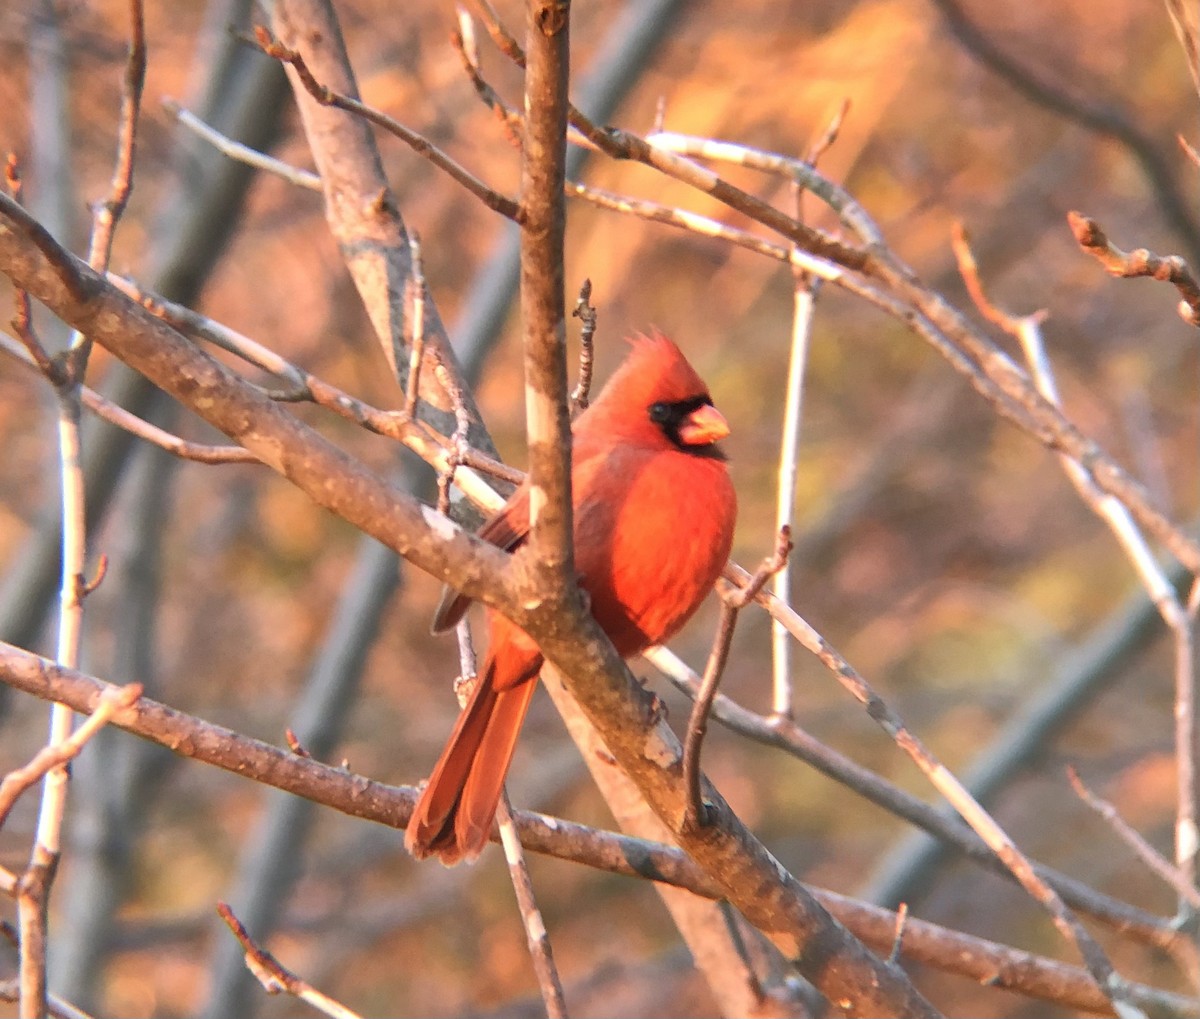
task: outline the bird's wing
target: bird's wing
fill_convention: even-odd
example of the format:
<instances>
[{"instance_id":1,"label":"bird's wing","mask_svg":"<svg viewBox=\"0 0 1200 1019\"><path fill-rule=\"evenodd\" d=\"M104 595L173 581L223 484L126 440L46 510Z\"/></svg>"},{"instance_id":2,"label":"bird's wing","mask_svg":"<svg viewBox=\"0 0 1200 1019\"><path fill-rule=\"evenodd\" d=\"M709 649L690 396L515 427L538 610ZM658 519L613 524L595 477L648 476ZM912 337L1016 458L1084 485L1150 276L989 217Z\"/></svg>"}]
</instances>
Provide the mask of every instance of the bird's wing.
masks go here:
<instances>
[{"instance_id":1,"label":"bird's wing","mask_svg":"<svg viewBox=\"0 0 1200 1019\"><path fill-rule=\"evenodd\" d=\"M479 537L506 551L513 551L522 544L529 532L529 486L522 484L502 507L484 523L478 533ZM431 626L433 634L441 633L453 628L462 618L473 600L450 587L446 587Z\"/></svg>"}]
</instances>

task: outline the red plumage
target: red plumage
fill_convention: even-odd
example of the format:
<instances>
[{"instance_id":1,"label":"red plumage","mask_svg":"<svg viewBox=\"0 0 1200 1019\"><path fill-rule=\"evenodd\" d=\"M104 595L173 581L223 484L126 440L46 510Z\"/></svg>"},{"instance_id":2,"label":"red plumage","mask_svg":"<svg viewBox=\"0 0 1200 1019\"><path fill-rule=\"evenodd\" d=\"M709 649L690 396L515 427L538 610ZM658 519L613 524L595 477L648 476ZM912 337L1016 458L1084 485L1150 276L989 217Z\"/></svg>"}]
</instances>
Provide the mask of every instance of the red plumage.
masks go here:
<instances>
[{"instance_id":1,"label":"red plumage","mask_svg":"<svg viewBox=\"0 0 1200 1019\"><path fill-rule=\"evenodd\" d=\"M713 407L706 386L673 342L658 333L633 339L631 352L596 400L573 424L573 482L575 563L594 616L624 658L671 638L697 609L717 579L730 553L737 501L717 441L729 433L724 419ZM500 793L543 659L533 640L498 613L488 612L490 646L473 691L420 798L407 830L406 845L415 857L437 856L447 865L476 857L488 841ZM504 549L519 547L529 530L528 489L523 485L481 530L480 536ZM469 600L450 594L434 621L435 632L452 627L465 613Z\"/></svg>"}]
</instances>

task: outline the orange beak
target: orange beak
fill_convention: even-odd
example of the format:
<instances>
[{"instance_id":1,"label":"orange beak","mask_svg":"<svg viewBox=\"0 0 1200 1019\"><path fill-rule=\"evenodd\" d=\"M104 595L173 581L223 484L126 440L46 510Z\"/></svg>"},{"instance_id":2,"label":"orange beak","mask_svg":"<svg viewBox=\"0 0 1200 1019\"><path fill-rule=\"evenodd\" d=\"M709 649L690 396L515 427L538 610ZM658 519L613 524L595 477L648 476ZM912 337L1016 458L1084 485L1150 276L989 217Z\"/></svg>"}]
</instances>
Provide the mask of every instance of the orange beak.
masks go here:
<instances>
[{"instance_id":1,"label":"orange beak","mask_svg":"<svg viewBox=\"0 0 1200 1019\"><path fill-rule=\"evenodd\" d=\"M692 446L709 445L729 435L730 429L726 419L715 407L706 404L698 408L687 416L676 430L681 444Z\"/></svg>"}]
</instances>

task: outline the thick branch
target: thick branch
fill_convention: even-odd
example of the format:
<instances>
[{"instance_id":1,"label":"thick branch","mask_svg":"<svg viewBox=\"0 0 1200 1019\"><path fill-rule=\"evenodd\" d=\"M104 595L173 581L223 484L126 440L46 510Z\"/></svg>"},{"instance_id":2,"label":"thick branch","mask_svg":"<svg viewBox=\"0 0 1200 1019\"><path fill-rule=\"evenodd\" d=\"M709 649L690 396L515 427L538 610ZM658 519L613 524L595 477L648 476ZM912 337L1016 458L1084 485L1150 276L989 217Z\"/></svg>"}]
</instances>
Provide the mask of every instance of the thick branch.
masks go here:
<instances>
[{"instance_id":1,"label":"thick branch","mask_svg":"<svg viewBox=\"0 0 1200 1019\"><path fill-rule=\"evenodd\" d=\"M53 263L14 221L12 200L0 194L0 272L54 310L65 322L82 331L291 481L315 500L433 575L490 604L496 604L497 579L506 572L508 557L388 484L211 357L184 340L179 334L60 248ZM63 263L72 288L63 283Z\"/></svg>"},{"instance_id":2,"label":"thick branch","mask_svg":"<svg viewBox=\"0 0 1200 1019\"><path fill-rule=\"evenodd\" d=\"M402 390L406 387L408 370L404 299L412 268L406 228L388 183L369 124L359 116L320 103L310 95L290 64L287 70L326 198L326 217L392 370ZM357 101L359 92L336 17L326 0L276 0L271 6L273 32L284 46L301 54L308 69L324 86ZM453 429L449 400L437 383L432 364L442 362L458 376L458 367L436 307L429 304L425 326L428 339L422 376L420 416L447 434ZM487 441L474 433L471 441L477 445Z\"/></svg>"},{"instance_id":3,"label":"thick branch","mask_svg":"<svg viewBox=\"0 0 1200 1019\"><path fill-rule=\"evenodd\" d=\"M568 409L565 337L564 252L565 218L564 197L569 61L569 3L562 0L530 0L527 12L527 43L530 51L525 76L525 142L522 150L520 298L526 367L526 411L530 476L530 588L551 605L562 604L573 582L570 426Z\"/></svg>"},{"instance_id":4,"label":"thick branch","mask_svg":"<svg viewBox=\"0 0 1200 1019\"><path fill-rule=\"evenodd\" d=\"M204 721L144 697L115 711L109 723L192 759L208 763L362 819L398 827L405 826L417 798L417 789L385 785ZM901 956L1022 993L1109 1015L1110 1005L1084 970L917 920L908 921ZM514 815L523 844L531 850L623 875L668 883L708 898L723 898L725 889L680 849L645 840L594 830L574 823L529 812ZM0 641L0 679L32 696L59 701L86 715L96 710L113 686ZM888 948L896 920L892 912L819 889L815 897L867 942ZM1134 1000L1159 1014L1200 1019L1200 1001L1139 985L1130 985Z\"/></svg>"}]
</instances>

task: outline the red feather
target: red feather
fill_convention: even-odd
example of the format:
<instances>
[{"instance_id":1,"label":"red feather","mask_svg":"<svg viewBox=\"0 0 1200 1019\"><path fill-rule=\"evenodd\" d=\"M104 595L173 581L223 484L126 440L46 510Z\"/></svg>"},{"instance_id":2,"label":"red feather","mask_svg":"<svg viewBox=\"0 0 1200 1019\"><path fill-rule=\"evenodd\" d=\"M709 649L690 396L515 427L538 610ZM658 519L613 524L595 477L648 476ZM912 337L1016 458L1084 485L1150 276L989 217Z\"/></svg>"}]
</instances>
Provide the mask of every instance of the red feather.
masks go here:
<instances>
[{"instance_id":1,"label":"red feather","mask_svg":"<svg viewBox=\"0 0 1200 1019\"><path fill-rule=\"evenodd\" d=\"M672 637L701 604L729 557L736 512L736 497L716 441L729 433L723 417L712 406L706 386L673 342L658 333L633 339L631 352L593 404L573 425L573 480L575 564L597 621L624 658ZM534 641L498 613L489 612L490 647L472 694L418 802L405 839L410 852L419 859L434 854L446 865L477 856L488 841L499 796L543 659ZM479 533L501 548L514 549L524 541L529 529L528 490L523 485ZM435 632L453 626L466 611L469 600L451 593L434 617Z\"/></svg>"}]
</instances>

